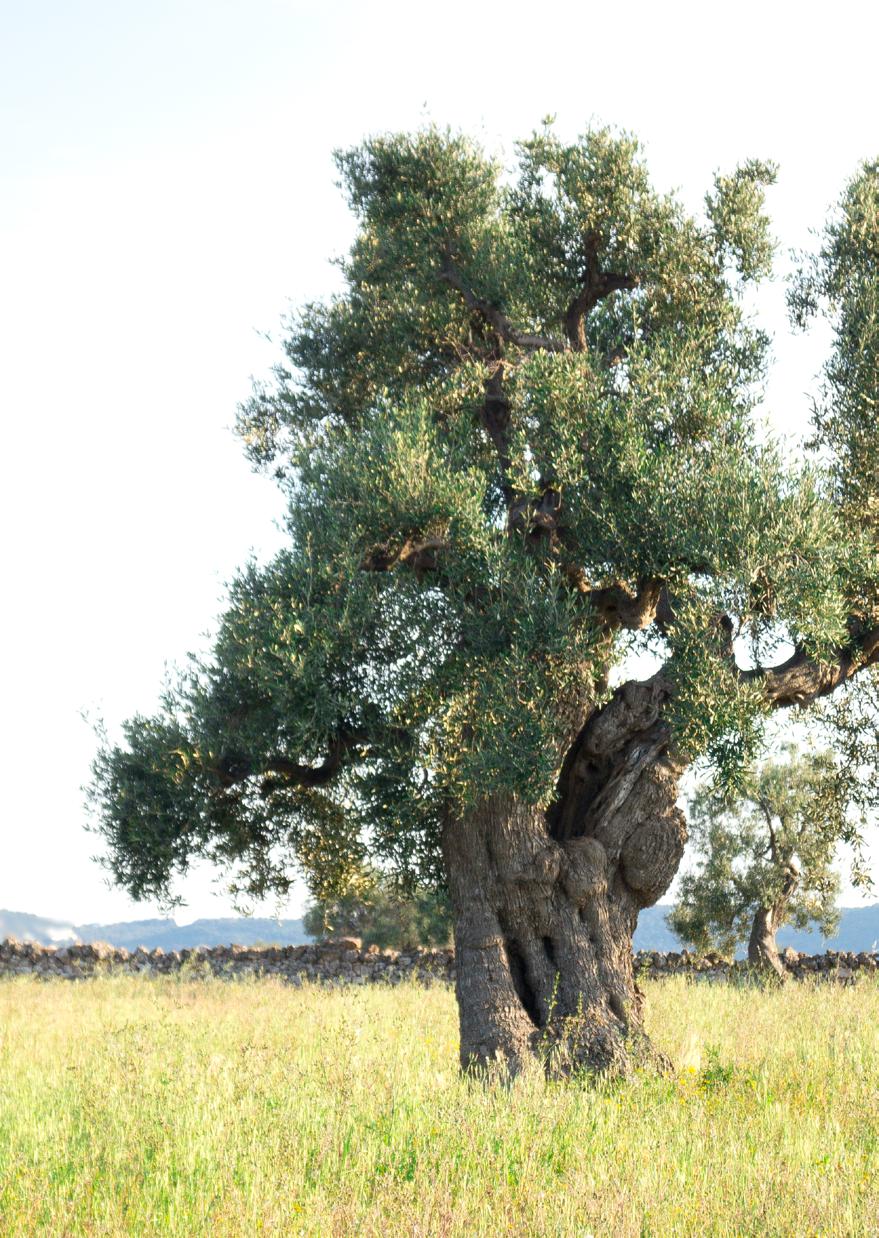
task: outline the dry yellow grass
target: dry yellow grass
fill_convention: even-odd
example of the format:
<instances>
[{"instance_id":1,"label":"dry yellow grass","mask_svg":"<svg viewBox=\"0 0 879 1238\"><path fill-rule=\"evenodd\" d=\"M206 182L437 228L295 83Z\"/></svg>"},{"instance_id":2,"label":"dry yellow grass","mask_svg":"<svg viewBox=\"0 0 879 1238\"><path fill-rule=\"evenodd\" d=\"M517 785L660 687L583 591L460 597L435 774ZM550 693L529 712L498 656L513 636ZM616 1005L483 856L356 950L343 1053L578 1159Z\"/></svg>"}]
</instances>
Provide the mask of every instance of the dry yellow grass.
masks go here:
<instances>
[{"instance_id":1,"label":"dry yellow grass","mask_svg":"<svg viewBox=\"0 0 879 1238\"><path fill-rule=\"evenodd\" d=\"M444 989L293 989L270 981L229 984L111 977L77 985L20 979L0 982L0 1234L11 1235L437 1235L851 1235L879 1233L879 985L867 982L850 989L793 985L778 993L670 981L648 985L651 1032L680 1067L673 1078L644 1077L619 1087L548 1084L535 1075L507 1089L470 1084L457 1074L454 997Z\"/></svg>"}]
</instances>

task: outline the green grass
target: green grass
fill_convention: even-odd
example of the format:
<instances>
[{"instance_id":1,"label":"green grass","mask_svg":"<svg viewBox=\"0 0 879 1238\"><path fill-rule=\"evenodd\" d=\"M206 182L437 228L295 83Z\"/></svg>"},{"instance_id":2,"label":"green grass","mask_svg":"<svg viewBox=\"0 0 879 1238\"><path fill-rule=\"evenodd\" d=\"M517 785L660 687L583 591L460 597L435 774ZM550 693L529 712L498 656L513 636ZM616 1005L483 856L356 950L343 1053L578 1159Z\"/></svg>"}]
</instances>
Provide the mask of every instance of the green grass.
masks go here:
<instances>
[{"instance_id":1,"label":"green grass","mask_svg":"<svg viewBox=\"0 0 879 1238\"><path fill-rule=\"evenodd\" d=\"M504 1089L462 1081L456 1065L456 1017L452 993L440 988L296 989L269 981L233 984L112 977L81 984L0 981L0 1232L4 1235L413 1235L467 1235L870 1234L879 1233L879 985L873 982L846 989L791 984L782 992L687 984L682 978L647 984L651 1034L679 1065L674 1078L643 1077L620 1087L548 1084L535 1075Z\"/></svg>"}]
</instances>

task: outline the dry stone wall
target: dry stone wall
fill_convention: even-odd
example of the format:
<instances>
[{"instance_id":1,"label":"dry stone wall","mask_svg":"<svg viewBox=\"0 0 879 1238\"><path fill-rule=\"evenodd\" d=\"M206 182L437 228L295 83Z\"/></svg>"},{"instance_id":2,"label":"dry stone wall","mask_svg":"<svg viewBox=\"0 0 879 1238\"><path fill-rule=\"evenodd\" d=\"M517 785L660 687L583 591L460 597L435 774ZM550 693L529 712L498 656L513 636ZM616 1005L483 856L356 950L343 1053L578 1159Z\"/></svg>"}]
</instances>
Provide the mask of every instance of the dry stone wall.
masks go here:
<instances>
[{"instance_id":1,"label":"dry stone wall","mask_svg":"<svg viewBox=\"0 0 879 1238\"><path fill-rule=\"evenodd\" d=\"M34 974L42 978L80 979L107 973L169 975L195 979L230 979L247 976L276 976L293 983L308 981L349 984L398 983L405 978L449 982L452 977L454 955L450 950L381 951L375 947L362 948L354 938L313 945L266 947L221 946L167 951L142 947L132 951L98 942L55 947L8 938L0 946L0 976Z\"/></svg>"},{"instance_id":2,"label":"dry stone wall","mask_svg":"<svg viewBox=\"0 0 879 1238\"><path fill-rule=\"evenodd\" d=\"M682 973L706 980L726 980L747 979L754 972L746 960L728 961L713 953L702 957L687 953L644 951L635 954L635 970L641 975L655 978ZM781 952L781 960L789 976L795 979L815 978L851 982L856 974L875 975L879 969L879 953L831 951L817 955L807 955L788 948Z\"/></svg>"},{"instance_id":3,"label":"dry stone wall","mask_svg":"<svg viewBox=\"0 0 879 1238\"><path fill-rule=\"evenodd\" d=\"M0 977L31 974L40 978L83 979L107 973L169 975L195 979L231 979L248 976L276 976L295 985L306 981L334 984L398 983L409 978L428 983L453 981L454 954L451 949L398 951L382 951L375 947L362 948L356 938L301 946L261 947L222 946L165 952L161 948L128 950L99 943L54 947L9 938L0 944ZM710 981L746 979L749 969L744 961L728 962L713 954L701 958L690 954L646 951L635 954L635 970L642 976L654 978L683 974ZM857 974L875 975L879 966L879 953L832 952L809 957L787 949L781 956L790 975L798 980L813 977L851 983Z\"/></svg>"}]
</instances>

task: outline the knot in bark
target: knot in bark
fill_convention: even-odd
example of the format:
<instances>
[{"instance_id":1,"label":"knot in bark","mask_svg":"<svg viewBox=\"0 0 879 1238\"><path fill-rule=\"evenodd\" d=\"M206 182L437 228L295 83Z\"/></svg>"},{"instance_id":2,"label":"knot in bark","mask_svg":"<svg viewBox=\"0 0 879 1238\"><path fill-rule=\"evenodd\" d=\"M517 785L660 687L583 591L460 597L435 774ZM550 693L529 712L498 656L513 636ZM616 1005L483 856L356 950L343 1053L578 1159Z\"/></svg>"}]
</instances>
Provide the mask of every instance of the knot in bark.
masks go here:
<instances>
[{"instance_id":1,"label":"knot in bark","mask_svg":"<svg viewBox=\"0 0 879 1238\"><path fill-rule=\"evenodd\" d=\"M626 840L621 853L622 874L627 885L634 894L641 908L655 903L667 889L675 874L682 858L687 835L685 820L679 809L675 808L665 815L652 819L638 827Z\"/></svg>"},{"instance_id":2,"label":"knot in bark","mask_svg":"<svg viewBox=\"0 0 879 1238\"><path fill-rule=\"evenodd\" d=\"M604 894L607 888L607 877L608 857L605 849L599 841L590 837L579 837L568 841L564 846L565 862L561 874L561 885L575 907L581 908L591 899Z\"/></svg>"},{"instance_id":3,"label":"knot in bark","mask_svg":"<svg viewBox=\"0 0 879 1238\"><path fill-rule=\"evenodd\" d=\"M544 919L548 913L548 901L558 880L562 861L561 848L552 841L534 850L526 857L517 857L518 861L499 874L506 900L518 903L524 898L535 916L542 908Z\"/></svg>"}]
</instances>

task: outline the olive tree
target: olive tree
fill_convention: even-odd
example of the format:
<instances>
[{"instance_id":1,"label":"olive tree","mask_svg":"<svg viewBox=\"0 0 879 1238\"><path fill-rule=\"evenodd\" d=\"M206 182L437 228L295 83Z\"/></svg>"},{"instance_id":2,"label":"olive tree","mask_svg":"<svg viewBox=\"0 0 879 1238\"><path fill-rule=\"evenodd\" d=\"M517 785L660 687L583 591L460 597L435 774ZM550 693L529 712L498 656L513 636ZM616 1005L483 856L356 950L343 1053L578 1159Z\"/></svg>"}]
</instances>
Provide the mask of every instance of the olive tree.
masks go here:
<instances>
[{"instance_id":1,"label":"olive tree","mask_svg":"<svg viewBox=\"0 0 879 1238\"><path fill-rule=\"evenodd\" d=\"M715 949L730 955L743 940L748 942L748 959L753 966L785 975L777 950L776 933L786 923L804 929L815 921L827 937L838 927L837 901L841 881L832 863L839 841L857 834L859 823L850 820L836 787L837 767L831 754L822 752L800 754L790 748L779 760L763 763L749 773L735 792L703 783L690 798L688 818L690 837L697 859L696 866L682 875L674 908L667 918L671 928L683 941L700 951Z\"/></svg>"},{"instance_id":2,"label":"olive tree","mask_svg":"<svg viewBox=\"0 0 879 1238\"><path fill-rule=\"evenodd\" d=\"M509 169L464 137L434 130L375 138L337 158L357 227L339 296L306 307L288 322L281 361L240 412L240 432L254 465L273 471L288 500L289 547L266 565L248 564L232 584L211 656L188 665L154 717L134 717L96 759L95 797L114 877L136 897L162 895L195 856L234 868L238 890L284 892L298 864L318 897L340 888L366 861L446 888L453 911L462 1063L480 1065L502 1056L513 1070L538 1051L563 1066L621 1070L654 1056L644 1033L630 945L638 914L667 890L682 857L687 829L676 799L682 770L700 756L729 781L753 755L771 710L818 701L878 659L875 438L860 431L877 395L875 366L843 363L844 348L875 347L875 314L845 318L849 294L876 299L876 167L865 168L847 192L836 226L840 237L798 289L801 316L825 302L841 325L829 408L817 423L822 457L792 465L758 432L756 410L769 344L745 312L746 288L769 272L773 250L763 198L775 168L753 160L715 180L698 215L654 188L637 141L603 129L566 143L548 125L520 145ZM639 641L659 655L661 666L646 680L624 677L620 663Z\"/></svg>"},{"instance_id":3,"label":"olive tree","mask_svg":"<svg viewBox=\"0 0 879 1238\"><path fill-rule=\"evenodd\" d=\"M354 935L366 946L402 949L424 946L448 946L451 934L450 914L447 900L443 893L421 886L405 889L398 888L383 873L366 870L359 881L351 881L343 894L314 901L305 910L303 924L305 931L312 936L323 940L344 935Z\"/></svg>"}]
</instances>

